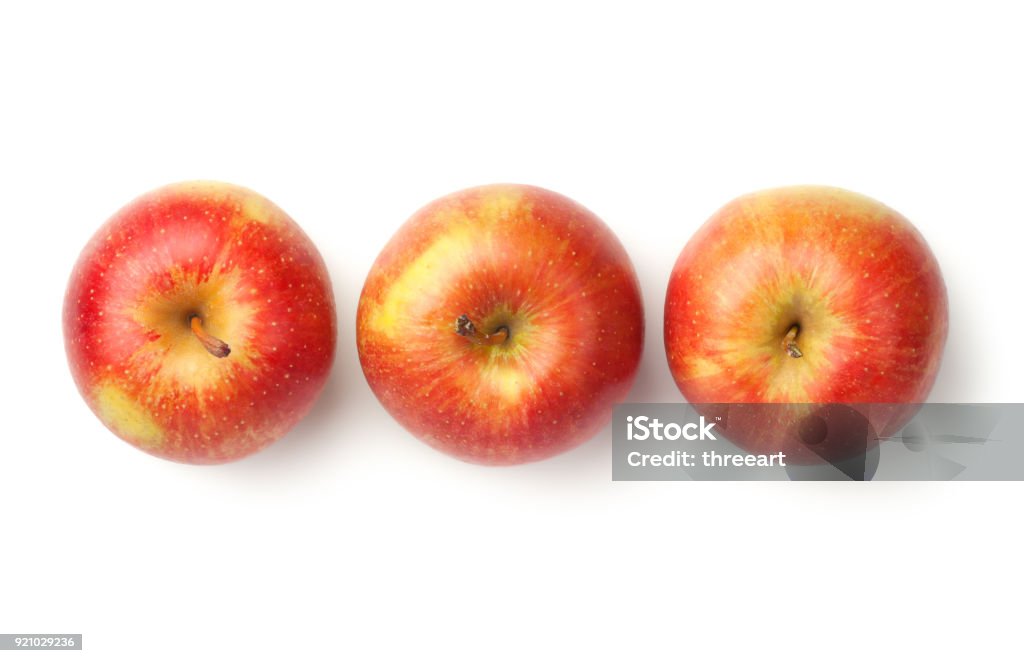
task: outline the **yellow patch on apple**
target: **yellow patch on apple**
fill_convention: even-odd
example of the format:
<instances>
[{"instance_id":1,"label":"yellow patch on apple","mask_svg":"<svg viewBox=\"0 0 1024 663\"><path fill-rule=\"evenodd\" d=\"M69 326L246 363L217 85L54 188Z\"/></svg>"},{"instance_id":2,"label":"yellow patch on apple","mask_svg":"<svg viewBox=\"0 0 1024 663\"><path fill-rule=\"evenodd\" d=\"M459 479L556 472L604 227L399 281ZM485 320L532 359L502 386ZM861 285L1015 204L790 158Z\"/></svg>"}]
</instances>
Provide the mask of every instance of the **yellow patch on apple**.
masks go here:
<instances>
[{"instance_id":1,"label":"yellow patch on apple","mask_svg":"<svg viewBox=\"0 0 1024 663\"><path fill-rule=\"evenodd\" d=\"M392 339L408 332L409 325L417 320L425 307L443 293L461 273L469 273L486 258L497 256L500 248L490 228L506 222L515 215L532 215L532 205L524 204L521 194L507 189L498 189L483 196L475 218L470 218L463 210L455 208L442 210L436 216L446 228L445 233L440 236L416 257L387 288L379 304L371 313L368 320L370 328ZM446 278L442 280L435 276L442 272Z\"/></svg>"},{"instance_id":2,"label":"yellow patch on apple","mask_svg":"<svg viewBox=\"0 0 1024 663\"><path fill-rule=\"evenodd\" d=\"M115 385L110 383L103 383L97 387L94 394L97 410L101 420L107 423L120 436L146 449L155 449L163 445L165 435L163 430L144 408Z\"/></svg>"}]
</instances>

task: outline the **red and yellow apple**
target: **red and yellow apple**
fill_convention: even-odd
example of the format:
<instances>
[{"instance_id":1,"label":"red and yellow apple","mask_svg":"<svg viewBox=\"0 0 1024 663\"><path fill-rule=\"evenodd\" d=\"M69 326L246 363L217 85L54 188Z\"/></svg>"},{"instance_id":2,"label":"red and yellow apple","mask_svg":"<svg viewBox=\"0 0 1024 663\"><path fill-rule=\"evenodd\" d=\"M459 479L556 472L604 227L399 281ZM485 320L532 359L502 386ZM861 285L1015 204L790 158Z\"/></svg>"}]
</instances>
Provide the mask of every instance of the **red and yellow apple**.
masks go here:
<instances>
[{"instance_id":1,"label":"red and yellow apple","mask_svg":"<svg viewBox=\"0 0 1024 663\"><path fill-rule=\"evenodd\" d=\"M189 463L219 463L244 457L280 438L309 411L327 379L335 351L336 324L331 284L321 256L299 226L272 202L249 190L224 183L190 182L163 187L132 201L103 225L81 253L70 280L64 302L64 335L70 370L83 397L102 422L122 439L156 456Z\"/></svg>"},{"instance_id":2,"label":"red and yellow apple","mask_svg":"<svg viewBox=\"0 0 1024 663\"><path fill-rule=\"evenodd\" d=\"M857 445L841 432L832 439L846 440L827 450L820 446L829 421L855 421L876 440L898 431L926 398L935 380L947 334L947 296L938 263L920 233L900 214L872 199L836 187L800 186L763 191L740 197L714 214L685 246L671 274L665 305L665 345L671 372L684 397L693 404L752 404L748 409L728 407L729 419L720 429L736 444L760 452L786 451L794 463L833 460L852 453ZM861 417L812 404L889 404L857 409ZM754 407L754 404L784 404L789 406Z\"/></svg>"},{"instance_id":3,"label":"red and yellow apple","mask_svg":"<svg viewBox=\"0 0 1024 663\"><path fill-rule=\"evenodd\" d=\"M621 244L604 223L582 206L556 193L531 186L493 185L457 192L429 204L406 222L381 252L367 278L357 310L357 340L360 359L368 383L384 407L406 428L429 444L460 459L485 464L515 464L543 459L572 448L593 436L610 419L612 405L626 395L635 376L643 344L643 311L636 274Z\"/></svg>"}]
</instances>

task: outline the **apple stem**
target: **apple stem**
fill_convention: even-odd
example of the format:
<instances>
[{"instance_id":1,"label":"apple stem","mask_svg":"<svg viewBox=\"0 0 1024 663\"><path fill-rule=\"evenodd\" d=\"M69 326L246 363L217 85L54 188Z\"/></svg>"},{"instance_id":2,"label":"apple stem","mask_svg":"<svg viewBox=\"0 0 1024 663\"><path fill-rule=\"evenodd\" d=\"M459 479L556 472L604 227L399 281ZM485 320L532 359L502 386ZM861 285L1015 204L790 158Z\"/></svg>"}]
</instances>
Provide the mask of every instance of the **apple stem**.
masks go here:
<instances>
[{"instance_id":1,"label":"apple stem","mask_svg":"<svg viewBox=\"0 0 1024 663\"><path fill-rule=\"evenodd\" d=\"M793 325L788 331L783 340L783 346L788 355L793 358L799 358L803 356L795 341L800 330L798 325Z\"/></svg>"},{"instance_id":2,"label":"apple stem","mask_svg":"<svg viewBox=\"0 0 1024 663\"><path fill-rule=\"evenodd\" d=\"M509 331L507 327L502 326L490 334L486 334L479 331L467 315L463 314L456 320L456 333L470 340L475 344L485 346L491 346L500 345L509 339Z\"/></svg>"},{"instance_id":3,"label":"apple stem","mask_svg":"<svg viewBox=\"0 0 1024 663\"><path fill-rule=\"evenodd\" d=\"M222 358L229 356L231 350L227 343L209 334L203 329L201 318L197 315L192 315L189 322L191 330L206 350L215 357Z\"/></svg>"}]
</instances>

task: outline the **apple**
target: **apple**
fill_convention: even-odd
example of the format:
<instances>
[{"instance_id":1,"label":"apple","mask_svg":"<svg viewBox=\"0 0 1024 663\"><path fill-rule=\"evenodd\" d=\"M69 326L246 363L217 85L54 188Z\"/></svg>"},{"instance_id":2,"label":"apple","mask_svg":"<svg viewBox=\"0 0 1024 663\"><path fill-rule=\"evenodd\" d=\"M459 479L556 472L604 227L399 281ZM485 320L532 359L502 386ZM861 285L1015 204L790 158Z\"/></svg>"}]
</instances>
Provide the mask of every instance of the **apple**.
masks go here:
<instances>
[{"instance_id":1,"label":"apple","mask_svg":"<svg viewBox=\"0 0 1024 663\"><path fill-rule=\"evenodd\" d=\"M874 200L842 189L817 186L797 186L757 192L736 199L714 214L684 247L672 272L665 301L664 337L669 366L682 395L693 404L706 404L703 412L727 413L720 428L737 445L759 452L785 451L794 463L829 462L868 448L904 425L927 396L936 378L947 333L947 296L938 263L920 233L902 215ZM814 404L866 404L836 409ZM841 429L855 425L866 433L853 435Z\"/></svg>"},{"instance_id":2,"label":"apple","mask_svg":"<svg viewBox=\"0 0 1024 663\"><path fill-rule=\"evenodd\" d=\"M612 405L626 395L635 377L643 342L644 319L639 288L633 266L619 241L604 223L584 207L557 193L526 185L490 185L461 191L436 200L414 214L386 245L368 274L357 311L357 341L360 360L368 384L388 412L409 431L434 447L460 459L483 464L506 465L541 460L567 450L593 437L610 419Z\"/></svg>"},{"instance_id":3,"label":"apple","mask_svg":"<svg viewBox=\"0 0 1024 663\"><path fill-rule=\"evenodd\" d=\"M226 462L247 456L281 437L309 411L327 379L335 351L336 323L331 285L322 257L297 224L269 200L245 188L216 182L187 182L159 188L129 203L102 226L79 255L66 292L63 317L66 352L75 383L90 408L111 431L134 446L162 458L197 464Z\"/></svg>"}]
</instances>

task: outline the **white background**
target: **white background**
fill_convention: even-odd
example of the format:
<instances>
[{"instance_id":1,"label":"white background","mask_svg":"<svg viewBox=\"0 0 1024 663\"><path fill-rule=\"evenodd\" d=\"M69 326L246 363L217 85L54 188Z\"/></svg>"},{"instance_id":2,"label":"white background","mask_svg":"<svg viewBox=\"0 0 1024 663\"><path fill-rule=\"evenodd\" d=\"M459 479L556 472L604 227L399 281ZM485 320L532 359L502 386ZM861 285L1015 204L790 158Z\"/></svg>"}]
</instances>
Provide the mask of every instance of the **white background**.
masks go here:
<instances>
[{"instance_id":1,"label":"white background","mask_svg":"<svg viewBox=\"0 0 1024 663\"><path fill-rule=\"evenodd\" d=\"M453 461L411 438L380 408L361 376L354 341L354 313L363 279L383 243L418 206L455 189L492 182L530 182L562 192L591 208L618 233L640 273L647 310L647 345L633 401L677 401L662 349L662 299L674 258L698 225L727 200L751 190L796 182L834 184L872 195L906 214L927 237L944 270L951 302L950 341L932 401L1022 401L1021 288L1024 24L1013 3L620 3L366 3L363 7L194 3L7 3L0 12L0 154L3 433L0 440L0 632L84 632L86 651L7 656L63 661L396 660L1008 660L1020 656L1021 484L612 484L609 432L550 462L513 468L484 468ZM327 259L338 301L339 353L332 379L313 413L289 437L242 463L193 468L152 458L113 438L83 404L66 369L60 321L63 292L76 255L100 223L134 196L170 181L217 178L249 186L276 201L306 229Z\"/></svg>"}]
</instances>

